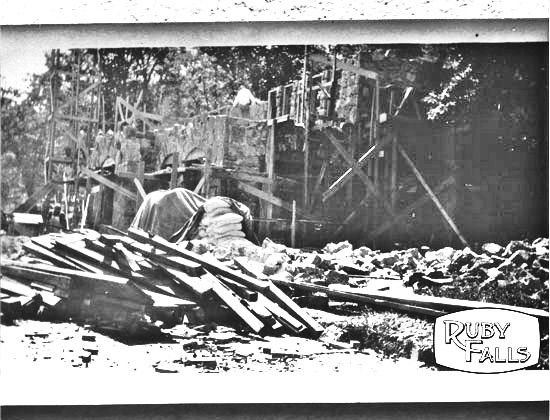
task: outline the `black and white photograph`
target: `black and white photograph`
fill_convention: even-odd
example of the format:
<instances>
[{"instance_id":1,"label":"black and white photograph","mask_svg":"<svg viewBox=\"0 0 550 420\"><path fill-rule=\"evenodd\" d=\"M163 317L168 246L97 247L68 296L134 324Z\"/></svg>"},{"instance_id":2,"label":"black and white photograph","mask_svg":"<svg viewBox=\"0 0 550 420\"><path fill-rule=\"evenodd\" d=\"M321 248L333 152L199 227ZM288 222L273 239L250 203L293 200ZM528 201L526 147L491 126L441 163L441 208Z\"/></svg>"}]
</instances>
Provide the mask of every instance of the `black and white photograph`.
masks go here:
<instances>
[{"instance_id":1,"label":"black and white photograph","mask_svg":"<svg viewBox=\"0 0 550 420\"><path fill-rule=\"evenodd\" d=\"M460 375L459 384L489 379L512 384L519 376L548 374L548 287L549 273L548 192L548 42L323 42L319 42L218 45L61 47L43 44L3 47L1 81L1 294L0 365L3 377L76 387L75 378L129 378L141 374L152 378L150 395L161 393L162 384L198 378L202 387L236 374L241 378L285 378L285 374L332 377L334 382L311 386L339 388L338 377L400 378L414 388L414 377Z\"/></svg>"}]
</instances>

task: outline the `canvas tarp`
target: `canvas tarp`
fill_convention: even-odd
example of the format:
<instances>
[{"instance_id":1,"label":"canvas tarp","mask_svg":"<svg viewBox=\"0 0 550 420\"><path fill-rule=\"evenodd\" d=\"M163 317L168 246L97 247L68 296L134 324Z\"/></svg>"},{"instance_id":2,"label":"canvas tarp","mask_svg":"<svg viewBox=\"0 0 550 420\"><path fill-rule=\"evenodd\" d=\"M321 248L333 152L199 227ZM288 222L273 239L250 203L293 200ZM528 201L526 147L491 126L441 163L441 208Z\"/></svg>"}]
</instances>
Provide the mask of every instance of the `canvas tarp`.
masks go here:
<instances>
[{"instance_id":1,"label":"canvas tarp","mask_svg":"<svg viewBox=\"0 0 550 420\"><path fill-rule=\"evenodd\" d=\"M176 188L171 190L160 190L152 192L148 194L138 210L130 227L141 229L152 234L156 234L168 240L185 225L195 214L202 205L205 199L199 195L191 191L184 188Z\"/></svg>"}]
</instances>

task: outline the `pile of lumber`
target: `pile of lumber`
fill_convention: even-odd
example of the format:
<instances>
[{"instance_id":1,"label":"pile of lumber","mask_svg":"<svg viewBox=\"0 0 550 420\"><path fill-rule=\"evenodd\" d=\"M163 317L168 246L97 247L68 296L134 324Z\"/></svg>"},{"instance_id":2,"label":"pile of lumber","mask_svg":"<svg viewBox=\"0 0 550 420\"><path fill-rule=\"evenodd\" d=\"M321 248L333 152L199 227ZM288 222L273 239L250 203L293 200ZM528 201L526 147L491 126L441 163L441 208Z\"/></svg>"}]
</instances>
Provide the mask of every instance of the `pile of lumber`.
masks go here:
<instances>
[{"instance_id":1,"label":"pile of lumber","mask_svg":"<svg viewBox=\"0 0 550 420\"><path fill-rule=\"evenodd\" d=\"M173 244L158 236L152 236L138 229L131 229L126 233L100 233L89 230L71 233L37 236L24 244L24 249L34 257L15 261L4 261L1 268L2 316L12 319L42 315L64 320L73 320L126 334L136 334L187 321L226 323L242 331L264 335L290 334L317 338L324 329L271 281L257 279L211 257L194 253L188 243Z\"/></svg>"}]
</instances>

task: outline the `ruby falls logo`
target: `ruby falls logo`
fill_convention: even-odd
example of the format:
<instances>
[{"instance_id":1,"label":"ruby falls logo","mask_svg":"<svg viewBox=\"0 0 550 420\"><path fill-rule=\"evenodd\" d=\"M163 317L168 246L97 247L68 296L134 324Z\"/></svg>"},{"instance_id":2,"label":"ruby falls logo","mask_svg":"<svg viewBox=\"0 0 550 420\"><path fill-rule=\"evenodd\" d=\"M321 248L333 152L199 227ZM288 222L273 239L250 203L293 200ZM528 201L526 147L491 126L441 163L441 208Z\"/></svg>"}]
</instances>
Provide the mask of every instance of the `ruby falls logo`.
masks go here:
<instances>
[{"instance_id":1,"label":"ruby falls logo","mask_svg":"<svg viewBox=\"0 0 550 420\"><path fill-rule=\"evenodd\" d=\"M538 363L540 342L539 324L537 318L526 314L510 310L484 308L461 311L446 315L437 318L434 328L434 349L436 362L440 365L459 370L478 373L492 373L505 372L527 368Z\"/></svg>"}]
</instances>

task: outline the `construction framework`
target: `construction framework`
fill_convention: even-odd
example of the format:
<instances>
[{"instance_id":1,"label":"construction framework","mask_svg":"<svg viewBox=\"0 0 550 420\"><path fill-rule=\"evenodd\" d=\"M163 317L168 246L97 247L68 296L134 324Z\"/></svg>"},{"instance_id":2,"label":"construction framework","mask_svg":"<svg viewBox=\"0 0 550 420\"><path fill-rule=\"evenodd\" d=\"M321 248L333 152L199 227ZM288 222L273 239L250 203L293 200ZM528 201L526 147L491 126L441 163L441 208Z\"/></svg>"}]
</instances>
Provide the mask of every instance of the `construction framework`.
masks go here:
<instances>
[{"instance_id":1,"label":"construction framework","mask_svg":"<svg viewBox=\"0 0 550 420\"><path fill-rule=\"evenodd\" d=\"M201 173L194 184L185 186L207 197L215 193L233 196L236 188L241 195L259 201L259 212L255 214L260 236L272 236L274 225L287 224L294 244L297 235L306 238L314 226L322 225L326 236L337 236L361 229L363 243L376 240L380 235L390 232L411 214L431 202L449 229L463 245L469 244L454 220L452 200L442 200L442 194L455 191L457 178L452 153L445 158L451 161L438 182L425 175L415 161L410 142L404 141L397 126L402 123L423 123L415 86L395 83L382 86L380 73L365 68L361 61L309 53L305 47L302 77L269 91L263 114L266 119L256 120L231 116L228 107L221 116L217 111L198 117L201 121L216 120L221 131L213 136L211 143L204 146L202 163L192 162L176 148L164 157L164 165L146 173L143 157L139 157L132 170L117 166L116 177L107 177L95 168L90 159L90 148L97 133L106 126L104 95L102 91L100 62L75 51L70 54L69 63L60 63L60 51L53 51L54 69L50 86L51 100L49 137L45 165L46 186L30 198L35 203L41 196L56 193L55 201L63 203L67 216L67 228L82 226L87 216L93 182L99 185L98 201L103 201L105 188L109 189L131 201L136 210L146 194L145 181L166 182L170 189L183 184L186 172ZM245 166L220 164L213 149L222 143L223 154L232 147L230 121L266 124L267 134L260 141L264 164L252 169ZM147 111L140 93L136 99L116 97L114 107L114 142L125 138L124 126L129 126L143 137L148 133L162 131L164 117ZM424 194L405 204L398 180L408 170ZM290 162L280 143L290 135L299 143ZM341 109L342 88L354 89L355 95L342 113ZM102 212L95 203L94 227L102 220ZM326 67L318 74L311 73L312 62ZM81 72L83 61L88 64L87 72ZM85 193L79 187L85 179ZM409 116L403 116L403 109L408 109ZM293 164L298 169L289 171Z\"/></svg>"},{"instance_id":2,"label":"construction framework","mask_svg":"<svg viewBox=\"0 0 550 420\"><path fill-rule=\"evenodd\" d=\"M79 50L72 50L68 57L68 63L61 63L59 50L52 50L53 70L50 80L50 106L48 139L45 160L45 193L56 192L55 201L63 204L67 229L77 227L80 222L80 217L85 211L86 196L82 196L80 189L80 171L89 166L89 149L95 135L101 126L105 130L104 103L99 58L95 61L89 54L83 55ZM62 192L57 192L57 186L62 186ZM83 64L87 67L86 72L82 71Z\"/></svg>"}]
</instances>

